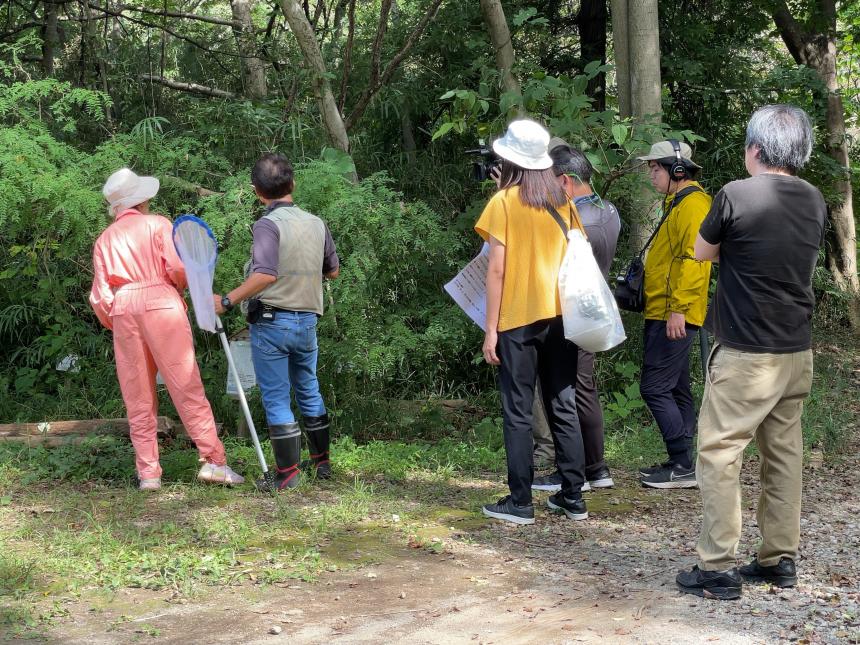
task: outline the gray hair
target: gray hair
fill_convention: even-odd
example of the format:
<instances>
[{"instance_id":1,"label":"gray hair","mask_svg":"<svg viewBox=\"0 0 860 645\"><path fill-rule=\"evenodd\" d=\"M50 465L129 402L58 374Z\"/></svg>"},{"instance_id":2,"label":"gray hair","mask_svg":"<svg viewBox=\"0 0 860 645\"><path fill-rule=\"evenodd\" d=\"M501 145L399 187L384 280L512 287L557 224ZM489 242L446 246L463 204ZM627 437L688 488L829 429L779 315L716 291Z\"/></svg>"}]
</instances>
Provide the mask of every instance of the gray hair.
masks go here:
<instances>
[{"instance_id":1,"label":"gray hair","mask_svg":"<svg viewBox=\"0 0 860 645\"><path fill-rule=\"evenodd\" d=\"M588 184L592 178L593 167L583 153L578 150L565 146L556 146L549 153L553 161L553 168L556 175L564 174L572 177L579 183L584 184Z\"/></svg>"},{"instance_id":2,"label":"gray hair","mask_svg":"<svg viewBox=\"0 0 860 645\"><path fill-rule=\"evenodd\" d=\"M783 169L795 174L806 164L810 157L813 143L812 129L808 115L801 109L795 106L784 104L774 104L759 108L751 117L747 127L745 144L747 148L755 144L759 149L759 161L767 167Z\"/></svg>"}]
</instances>

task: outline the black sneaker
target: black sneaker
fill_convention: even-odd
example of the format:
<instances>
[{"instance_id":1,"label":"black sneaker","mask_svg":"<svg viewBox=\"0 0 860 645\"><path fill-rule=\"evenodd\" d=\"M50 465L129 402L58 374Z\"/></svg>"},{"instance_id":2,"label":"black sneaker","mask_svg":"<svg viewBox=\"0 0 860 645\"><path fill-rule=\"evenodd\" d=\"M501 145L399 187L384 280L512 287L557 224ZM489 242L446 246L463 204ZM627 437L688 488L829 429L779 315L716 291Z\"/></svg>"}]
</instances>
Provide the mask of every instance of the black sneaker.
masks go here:
<instances>
[{"instance_id":1,"label":"black sneaker","mask_svg":"<svg viewBox=\"0 0 860 645\"><path fill-rule=\"evenodd\" d=\"M656 464L648 467L644 467L639 470L640 478L649 476L659 471L667 468L671 468L675 463L670 460L660 464Z\"/></svg>"},{"instance_id":2,"label":"black sneaker","mask_svg":"<svg viewBox=\"0 0 860 645\"><path fill-rule=\"evenodd\" d=\"M691 571L680 572L675 579L680 592L697 595L706 598L724 600L736 599L740 597L742 592L742 580L737 568L733 568L725 571L702 571L695 565Z\"/></svg>"},{"instance_id":3,"label":"black sneaker","mask_svg":"<svg viewBox=\"0 0 860 645\"><path fill-rule=\"evenodd\" d=\"M777 565L769 566L762 566L756 558L750 563L739 568L739 571L744 580L751 582L762 582L769 583L781 588L786 588L795 586L797 582L796 568L794 561L787 557L782 557Z\"/></svg>"},{"instance_id":4,"label":"black sneaker","mask_svg":"<svg viewBox=\"0 0 860 645\"><path fill-rule=\"evenodd\" d=\"M575 520L584 520L588 518L588 514L585 501L581 499L575 500L569 500L563 497L562 493L558 493L549 497L547 501L547 506L554 511L563 511L568 518Z\"/></svg>"},{"instance_id":5,"label":"black sneaker","mask_svg":"<svg viewBox=\"0 0 860 645\"><path fill-rule=\"evenodd\" d=\"M561 490L562 484L562 477L559 471L556 471L549 475L534 478L531 487L534 490L557 492ZM587 492L591 490L590 484L586 480L581 488L581 492Z\"/></svg>"},{"instance_id":6,"label":"black sneaker","mask_svg":"<svg viewBox=\"0 0 860 645\"><path fill-rule=\"evenodd\" d=\"M664 468L640 479L642 486L660 489L689 488L693 488L697 487L695 468L686 469L679 465L675 464L670 467Z\"/></svg>"},{"instance_id":7,"label":"black sneaker","mask_svg":"<svg viewBox=\"0 0 860 645\"><path fill-rule=\"evenodd\" d=\"M511 496L506 496L494 504L483 505L482 510L484 515L493 518L507 521L517 524L531 525L535 523L533 505L523 506L518 506L513 503Z\"/></svg>"},{"instance_id":8,"label":"black sneaker","mask_svg":"<svg viewBox=\"0 0 860 645\"><path fill-rule=\"evenodd\" d=\"M590 489L611 488L615 485L610 473L609 469L604 467L594 475L586 478Z\"/></svg>"}]
</instances>

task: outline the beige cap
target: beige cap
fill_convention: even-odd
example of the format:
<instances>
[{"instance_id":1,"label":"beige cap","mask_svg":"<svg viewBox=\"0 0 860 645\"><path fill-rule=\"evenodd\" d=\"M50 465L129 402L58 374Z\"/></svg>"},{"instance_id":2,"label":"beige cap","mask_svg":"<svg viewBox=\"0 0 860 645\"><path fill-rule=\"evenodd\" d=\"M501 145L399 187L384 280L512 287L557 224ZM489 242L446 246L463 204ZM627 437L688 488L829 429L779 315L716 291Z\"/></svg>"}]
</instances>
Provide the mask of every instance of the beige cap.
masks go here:
<instances>
[{"instance_id":1,"label":"beige cap","mask_svg":"<svg viewBox=\"0 0 860 645\"><path fill-rule=\"evenodd\" d=\"M642 161L665 161L670 163L676 159L676 152L669 140L658 142L652 145L648 154L636 158ZM694 168L701 169L701 166L691 160L692 151L689 145L683 142L679 142L680 152L681 158Z\"/></svg>"}]
</instances>

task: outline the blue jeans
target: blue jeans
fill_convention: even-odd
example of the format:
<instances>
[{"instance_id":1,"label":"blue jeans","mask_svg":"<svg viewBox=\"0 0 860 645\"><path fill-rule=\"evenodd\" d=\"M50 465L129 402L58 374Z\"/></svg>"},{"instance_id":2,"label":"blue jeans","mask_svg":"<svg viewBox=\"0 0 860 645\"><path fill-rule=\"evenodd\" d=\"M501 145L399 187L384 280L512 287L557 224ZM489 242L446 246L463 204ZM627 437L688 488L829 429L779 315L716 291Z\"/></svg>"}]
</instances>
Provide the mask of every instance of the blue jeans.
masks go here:
<instances>
[{"instance_id":1,"label":"blue jeans","mask_svg":"<svg viewBox=\"0 0 860 645\"><path fill-rule=\"evenodd\" d=\"M291 388L302 416L321 416L326 413L316 373L318 350L316 330L318 316L310 312L276 312L273 321L262 320L250 326L253 363L269 426L293 423L295 419L290 403Z\"/></svg>"}]
</instances>

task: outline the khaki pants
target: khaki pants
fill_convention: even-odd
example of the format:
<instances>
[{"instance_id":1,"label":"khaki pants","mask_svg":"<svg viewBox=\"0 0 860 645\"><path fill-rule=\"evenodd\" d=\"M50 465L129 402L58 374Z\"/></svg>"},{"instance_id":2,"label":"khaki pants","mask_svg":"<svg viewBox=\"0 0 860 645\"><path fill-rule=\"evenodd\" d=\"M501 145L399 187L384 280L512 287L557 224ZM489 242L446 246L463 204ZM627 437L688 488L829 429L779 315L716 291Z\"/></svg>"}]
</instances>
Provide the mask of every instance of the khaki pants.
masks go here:
<instances>
[{"instance_id":1,"label":"khaki pants","mask_svg":"<svg viewBox=\"0 0 860 645\"><path fill-rule=\"evenodd\" d=\"M757 519L762 538L757 560L764 566L776 565L782 557L796 559L799 544L803 449L801 422L803 402L812 387L812 350L786 354L750 353L716 345L711 353L705 390L699 418L697 477L703 500L703 526L697 549L700 570L721 571L736 566L736 553L741 533L741 492L739 476L744 448L755 436L761 457L760 475L761 493L757 510Z\"/></svg>"}]
</instances>

